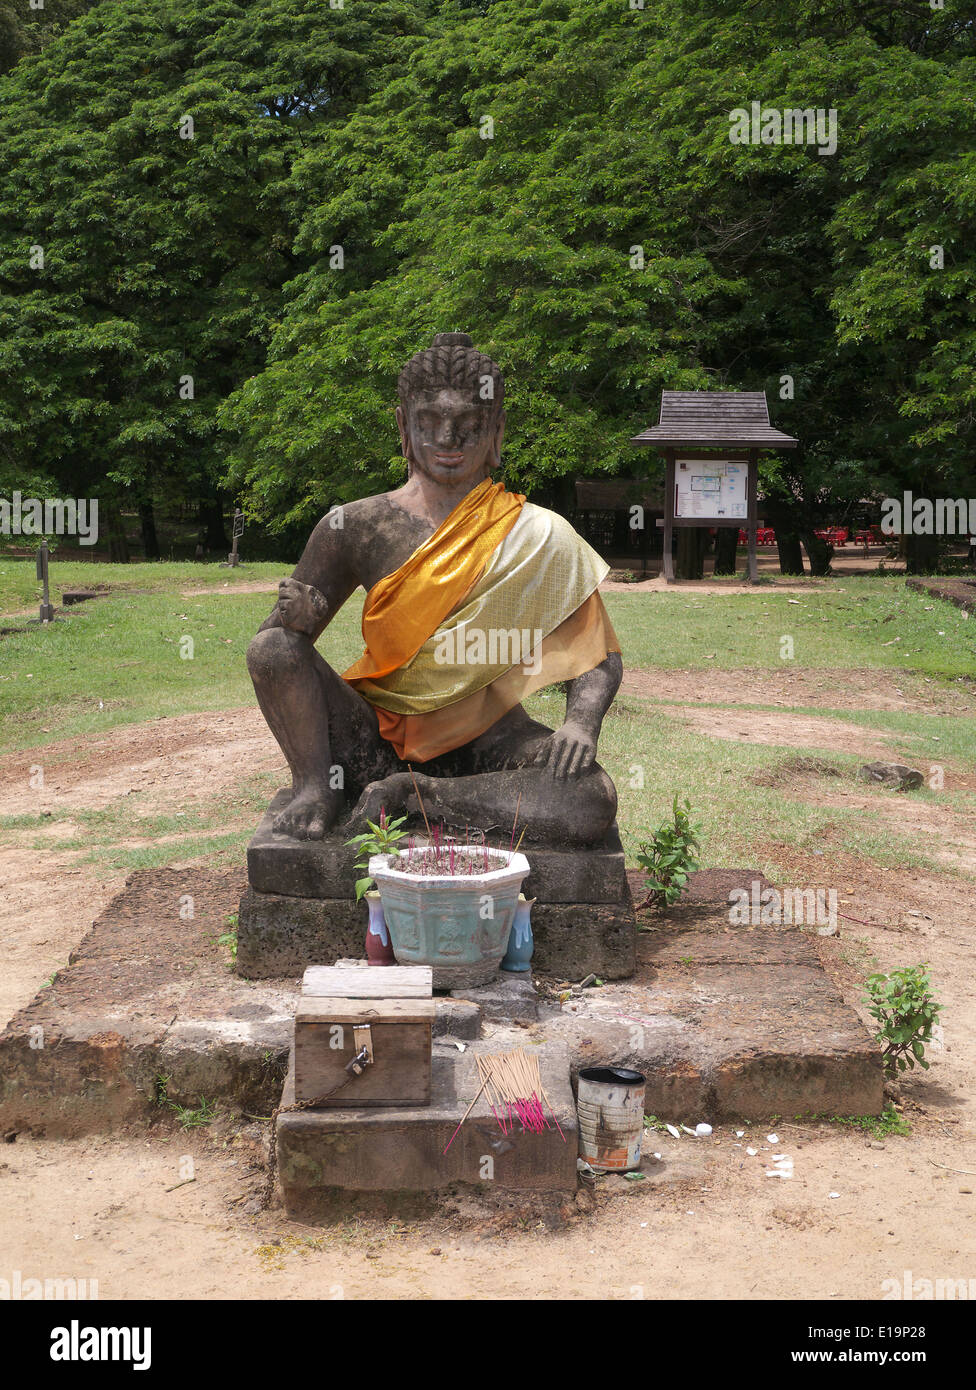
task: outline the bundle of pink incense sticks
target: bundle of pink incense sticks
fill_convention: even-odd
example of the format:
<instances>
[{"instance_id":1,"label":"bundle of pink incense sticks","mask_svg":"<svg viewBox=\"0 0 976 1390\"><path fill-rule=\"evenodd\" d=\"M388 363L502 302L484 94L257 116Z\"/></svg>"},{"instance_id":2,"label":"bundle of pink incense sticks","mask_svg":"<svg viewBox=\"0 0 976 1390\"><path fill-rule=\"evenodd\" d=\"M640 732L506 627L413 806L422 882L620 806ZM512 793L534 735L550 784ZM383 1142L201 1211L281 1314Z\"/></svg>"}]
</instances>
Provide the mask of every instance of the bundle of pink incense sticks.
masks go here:
<instances>
[{"instance_id":1,"label":"bundle of pink incense sticks","mask_svg":"<svg viewBox=\"0 0 976 1390\"><path fill-rule=\"evenodd\" d=\"M479 1072L488 1103L503 1133L510 1134L517 1122L525 1130L538 1133L551 1126L543 1111L542 1100L548 1106L554 1124L565 1142L550 1101L541 1083L538 1055L527 1055L522 1048L512 1052L495 1055L478 1055L477 1060Z\"/></svg>"},{"instance_id":2,"label":"bundle of pink incense sticks","mask_svg":"<svg viewBox=\"0 0 976 1390\"><path fill-rule=\"evenodd\" d=\"M548 1106L552 1121L563 1142L567 1142L548 1096L541 1083L538 1058L519 1049L509 1053L476 1056L481 1084L443 1151L445 1155L483 1092L504 1135L513 1134L516 1124L521 1125L523 1132L541 1133L552 1126L543 1111L542 1101Z\"/></svg>"}]
</instances>

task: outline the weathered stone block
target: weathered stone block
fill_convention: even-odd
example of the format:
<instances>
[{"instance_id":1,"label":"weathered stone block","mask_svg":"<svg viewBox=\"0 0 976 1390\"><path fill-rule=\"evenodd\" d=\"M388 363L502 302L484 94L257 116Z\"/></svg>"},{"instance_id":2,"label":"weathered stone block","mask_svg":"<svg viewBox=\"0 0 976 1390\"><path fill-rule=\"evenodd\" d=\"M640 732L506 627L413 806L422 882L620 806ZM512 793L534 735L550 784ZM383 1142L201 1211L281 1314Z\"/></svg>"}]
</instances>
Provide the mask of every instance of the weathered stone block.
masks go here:
<instances>
[{"instance_id":1,"label":"weathered stone block","mask_svg":"<svg viewBox=\"0 0 976 1390\"><path fill-rule=\"evenodd\" d=\"M319 899L256 892L251 887L242 896L239 913L237 971L246 977L256 979L301 975L308 965L332 964L342 956L361 954L367 924L363 906L351 900ZM632 907L624 903L572 904L536 904L531 913L535 947L532 970L565 979L581 979L591 972L608 979L621 979L634 973L636 953L636 925Z\"/></svg>"},{"instance_id":2,"label":"weathered stone block","mask_svg":"<svg viewBox=\"0 0 976 1390\"><path fill-rule=\"evenodd\" d=\"M365 907L353 899L325 899L257 892L250 886L242 896L239 909L237 971L248 978L258 979L301 975L308 965L331 965L342 956L361 956L367 923Z\"/></svg>"},{"instance_id":3,"label":"weathered stone block","mask_svg":"<svg viewBox=\"0 0 976 1390\"><path fill-rule=\"evenodd\" d=\"M621 979L634 974L636 959L636 922L632 902L554 904L537 903L532 910L531 920L535 946L531 970L565 980L581 980L590 972L606 979Z\"/></svg>"},{"instance_id":4,"label":"weathered stone block","mask_svg":"<svg viewBox=\"0 0 976 1390\"><path fill-rule=\"evenodd\" d=\"M313 898L338 899L354 896L356 879L362 874L354 868L355 852L344 845L345 832L333 833L318 841L301 841L272 832L273 816L287 804L291 794L283 790L276 794L248 847L248 876L251 887L260 893ZM525 895L547 903L622 902L629 898L623 850L615 824L602 844L588 849L562 850L529 844L524 851L530 863L530 873L523 885Z\"/></svg>"},{"instance_id":5,"label":"weathered stone block","mask_svg":"<svg viewBox=\"0 0 976 1390\"><path fill-rule=\"evenodd\" d=\"M578 1133L566 1050L563 1046L546 1044L538 1048L541 1082L551 1102L563 1136L554 1126L538 1134L518 1130L504 1136L484 1097L479 1099L445 1154L445 1149L480 1084L475 1057L479 1051L497 1051L497 1044L473 1043L462 1054L450 1045L434 1045L431 1105L420 1108L337 1109L279 1113L277 1124L278 1177L288 1215L307 1216L331 1202L337 1192L431 1193L458 1183L520 1191L575 1191ZM295 1103L291 1073L283 1092L283 1107Z\"/></svg>"},{"instance_id":6,"label":"weathered stone block","mask_svg":"<svg viewBox=\"0 0 976 1390\"><path fill-rule=\"evenodd\" d=\"M453 990L452 995L457 1002L466 1001L477 1007L482 1017L488 1020L534 1022L539 1018L539 1000L530 976L526 974L511 974L501 971L488 985L468 989Z\"/></svg>"}]
</instances>

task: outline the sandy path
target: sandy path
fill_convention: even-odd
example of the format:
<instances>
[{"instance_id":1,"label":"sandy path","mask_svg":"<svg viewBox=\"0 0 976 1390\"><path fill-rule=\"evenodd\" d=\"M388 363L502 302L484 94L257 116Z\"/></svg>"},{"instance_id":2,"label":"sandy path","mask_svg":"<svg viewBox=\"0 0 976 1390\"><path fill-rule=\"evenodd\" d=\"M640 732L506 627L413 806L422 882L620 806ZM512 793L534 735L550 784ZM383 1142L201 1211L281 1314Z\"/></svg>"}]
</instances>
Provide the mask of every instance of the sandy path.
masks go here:
<instances>
[{"instance_id":1,"label":"sandy path","mask_svg":"<svg viewBox=\"0 0 976 1390\"><path fill-rule=\"evenodd\" d=\"M796 670L785 667L769 670L752 668L712 670L690 669L626 670L620 693L673 703L716 703L837 709L913 711L935 715L976 715L976 694L966 682L954 682L948 686L911 673L872 669L855 670L813 669Z\"/></svg>"}]
</instances>

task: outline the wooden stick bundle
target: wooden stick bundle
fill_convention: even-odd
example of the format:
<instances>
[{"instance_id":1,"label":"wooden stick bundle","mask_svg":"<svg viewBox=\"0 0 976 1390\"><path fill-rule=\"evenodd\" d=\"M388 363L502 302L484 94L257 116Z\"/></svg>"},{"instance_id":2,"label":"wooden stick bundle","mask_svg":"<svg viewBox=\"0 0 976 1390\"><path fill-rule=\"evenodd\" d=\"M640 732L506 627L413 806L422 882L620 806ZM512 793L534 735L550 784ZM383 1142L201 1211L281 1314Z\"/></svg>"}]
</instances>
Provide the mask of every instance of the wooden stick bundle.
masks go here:
<instances>
[{"instance_id":1,"label":"wooden stick bundle","mask_svg":"<svg viewBox=\"0 0 976 1390\"><path fill-rule=\"evenodd\" d=\"M523 1130L539 1133L550 1126L542 1108L542 1100L548 1107L554 1124L563 1142L567 1142L556 1117L552 1104L541 1083L538 1056L519 1049L509 1053L478 1055L476 1059L481 1084L443 1151L445 1155L478 1100L483 1093L504 1135L512 1133L516 1122L521 1123Z\"/></svg>"},{"instance_id":2,"label":"wooden stick bundle","mask_svg":"<svg viewBox=\"0 0 976 1390\"><path fill-rule=\"evenodd\" d=\"M493 1055L478 1055L477 1060L479 1073L489 1105L503 1133L510 1133L517 1117L524 1129L539 1133L550 1127L542 1109L542 1099L547 1104L561 1138L566 1142L551 1103L542 1085L537 1055L525 1053L522 1048L512 1052Z\"/></svg>"}]
</instances>

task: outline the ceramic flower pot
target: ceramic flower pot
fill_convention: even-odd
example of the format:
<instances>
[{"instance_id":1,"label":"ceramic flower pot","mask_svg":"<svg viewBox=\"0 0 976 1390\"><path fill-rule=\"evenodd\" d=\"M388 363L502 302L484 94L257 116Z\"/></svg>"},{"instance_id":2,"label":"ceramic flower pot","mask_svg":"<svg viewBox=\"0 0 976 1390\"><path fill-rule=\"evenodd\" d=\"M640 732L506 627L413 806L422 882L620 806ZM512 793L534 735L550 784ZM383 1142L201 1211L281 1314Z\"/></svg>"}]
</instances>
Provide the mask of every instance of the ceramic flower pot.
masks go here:
<instances>
[{"instance_id":1,"label":"ceramic flower pot","mask_svg":"<svg viewBox=\"0 0 976 1390\"><path fill-rule=\"evenodd\" d=\"M506 953L501 963L501 969L507 972L516 973L528 972L534 949L534 942L530 921L530 913L536 899L527 899L520 893L513 923L509 937Z\"/></svg>"},{"instance_id":2,"label":"ceramic flower pot","mask_svg":"<svg viewBox=\"0 0 976 1390\"><path fill-rule=\"evenodd\" d=\"M368 922L365 946L367 962L372 966L393 966L397 963L385 921L380 894L375 890L370 890L364 896L368 910Z\"/></svg>"},{"instance_id":3,"label":"ceramic flower pot","mask_svg":"<svg viewBox=\"0 0 976 1390\"><path fill-rule=\"evenodd\" d=\"M396 959L401 964L431 965L435 989L469 988L492 980L506 951L518 903L520 885L530 870L524 855L502 850L489 850L490 870L473 874L427 874L405 871L409 851L371 857L368 871L377 883Z\"/></svg>"}]
</instances>

